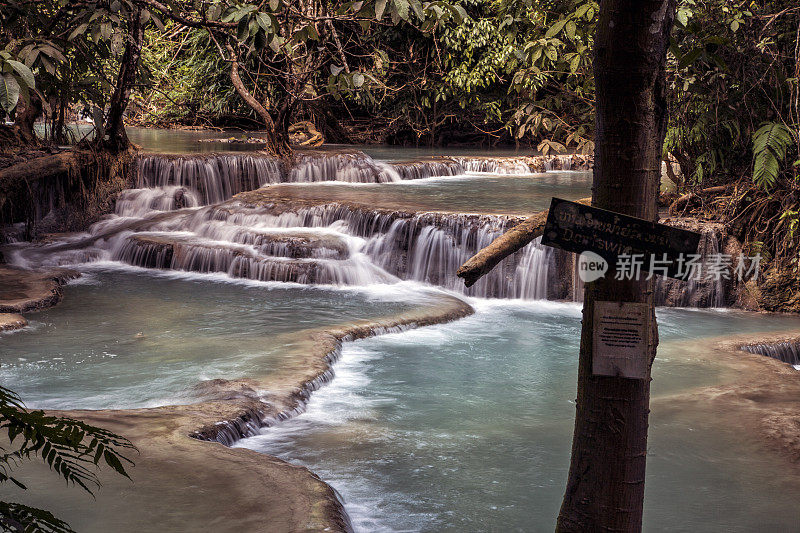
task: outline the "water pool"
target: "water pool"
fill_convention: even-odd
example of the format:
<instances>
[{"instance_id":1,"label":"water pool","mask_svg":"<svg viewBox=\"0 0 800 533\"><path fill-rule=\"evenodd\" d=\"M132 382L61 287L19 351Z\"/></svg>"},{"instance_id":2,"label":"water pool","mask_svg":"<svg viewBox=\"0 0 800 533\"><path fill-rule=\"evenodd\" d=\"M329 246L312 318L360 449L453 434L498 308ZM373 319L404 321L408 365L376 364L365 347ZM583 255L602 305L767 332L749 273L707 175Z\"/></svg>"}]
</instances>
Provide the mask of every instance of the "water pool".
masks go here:
<instances>
[{"instance_id":1,"label":"water pool","mask_svg":"<svg viewBox=\"0 0 800 533\"><path fill-rule=\"evenodd\" d=\"M405 210L492 214L527 215L548 209L553 196L575 200L591 195L592 172L574 171L553 171L545 173L522 175L486 175L471 174L413 180L381 184L349 184L338 182L307 184L284 184L270 186L282 197L302 199L324 199L329 202L354 203L381 208Z\"/></svg>"},{"instance_id":2,"label":"water pool","mask_svg":"<svg viewBox=\"0 0 800 533\"><path fill-rule=\"evenodd\" d=\"M30 326L22 331L0 336L0 380L11 387L32 407L58 409L97 409L145 407L198 401L192 390L200 380L219 378L260 377L282 366L293 354L293 346L303 330L338 325L366 317L389 315L412 307L426 298L424 292L402 287L384 290L334 290L284 284L235 283L222 277L107 270L95 269L65 289L64 302L53 308L30 316Z\"/></svg>"},{"instance_id":3,"label":"water pool","mask_svg":"<svg viewBox=\"0 0 800 533\"><path fill-rule=\"evenodd\" d=\"M357 531L552 531L566 481L573 424L580 308L569 303L477 303L477 315L449 324L359 341L346 346L333 383L313 395L307 413L239 444L309 467L341 492ZM655 369L645 514L646 531L788 531L800 523L797 505L800 488L771 458L761 456L735 432L701 409L681 416L659 414L658 398L718 382L728 369L702 360L703 343L682 341L739 332L797 328L800 319L735 312L659 309L661 341Z\"/></svg>"}]
</instances>

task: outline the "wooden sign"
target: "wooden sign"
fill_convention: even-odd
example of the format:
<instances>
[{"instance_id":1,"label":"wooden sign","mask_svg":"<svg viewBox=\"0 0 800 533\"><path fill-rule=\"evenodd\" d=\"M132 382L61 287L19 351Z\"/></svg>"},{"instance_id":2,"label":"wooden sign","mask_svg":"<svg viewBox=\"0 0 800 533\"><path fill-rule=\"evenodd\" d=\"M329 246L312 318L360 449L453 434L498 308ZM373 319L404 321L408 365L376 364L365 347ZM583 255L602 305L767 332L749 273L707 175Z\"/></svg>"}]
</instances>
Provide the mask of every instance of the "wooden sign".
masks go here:
<instances>
[{"instance_id":1,"label":"wooden sign","mask_svg":"<svg viewBox=\"0 0 800 533\"><path fill-rule=\"evenodd\" d=\"M653 273L680 279L688 279L692 273L690 269L680 267L679 258L697 253L701 235L695 232L660 224L618 213L553 197L541 243L579 254L588 251L596 253L607 261L614 273L618 267L618 256L641 254L642 271L649 272L653 266Z\"/></svg>"},{"instance_id":2,"label":"wooden sign","mask_svg":"<svg viewBox=\"0 0 800 533\"><path fill-rule=\"evenodd\" d=\"M649 377L651 316L648 305L644 303L594 301L593 330L592 370L593 375L611 376L637 379L645 379Z\"/></svg>"}]
</instances>

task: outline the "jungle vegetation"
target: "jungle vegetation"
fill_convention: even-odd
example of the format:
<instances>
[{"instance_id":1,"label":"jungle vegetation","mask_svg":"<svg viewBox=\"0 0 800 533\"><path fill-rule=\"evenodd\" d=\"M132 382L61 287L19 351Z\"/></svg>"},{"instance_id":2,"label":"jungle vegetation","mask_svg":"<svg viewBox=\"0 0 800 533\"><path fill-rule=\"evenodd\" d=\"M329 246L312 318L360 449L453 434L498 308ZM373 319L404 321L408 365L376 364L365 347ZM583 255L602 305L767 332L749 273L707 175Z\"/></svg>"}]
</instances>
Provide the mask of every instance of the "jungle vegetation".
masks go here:
<instances>
[{"instance_id":1,"label":"jungle vegetation","mask_svg":"<svg viewBox=\"0 0 800 533\"><path fill-rule=\"evenodd\" d=\"M16 121L16 133L5 140L31 141L34 121L44 115L47 139L61 143L71 140L67 125L82 109L97 125L99 143L111 151L128 146L122 122L156 126L236 127L262 130L270 152L290 157L289 131L294 123L311 123L328 142L382 142L407 145L518 145L548 153L575 151L592 153L595 125L592 56L599 3L585 0L379 0L350 1L218 0L7 0L0 3L0 108ZM770 259L796 267L800 208L796 192L800 170L800 6L792 1L679 0L668 55L668 121L663 157L681 200L675 207L682 213L697 211L729 221L739 237Z\"/></svg>"},{"instance_id":2,"label":"jungle vegetation","mask_svg":"<svg viewBox=\"0 0 800 533\"><path fill-rule=\"evenodd\" d=\"M44 116L48 142L76 142L67 126L81 111L97 125L96 145L117 152L129 146L122 122L150 126L234 127L260 130L268 150L282 157L291 157L290 134L294 124L310 124L328 143L377 142L406 145L516 145L545 152L593 152L595 119L592 58L599 3L593 0L292 0L76 0L0 1L0 112L14 118L13 133L0 126L0 138L6 146L33 141L33 123ZM797 190L800 173L800 7L793 1L679 0L667 59L668 123L662 157L680 199L673 213L697 212L730 222L734 234L767 259L796 269L800 219Z\"/></svg>"}]
</instances>

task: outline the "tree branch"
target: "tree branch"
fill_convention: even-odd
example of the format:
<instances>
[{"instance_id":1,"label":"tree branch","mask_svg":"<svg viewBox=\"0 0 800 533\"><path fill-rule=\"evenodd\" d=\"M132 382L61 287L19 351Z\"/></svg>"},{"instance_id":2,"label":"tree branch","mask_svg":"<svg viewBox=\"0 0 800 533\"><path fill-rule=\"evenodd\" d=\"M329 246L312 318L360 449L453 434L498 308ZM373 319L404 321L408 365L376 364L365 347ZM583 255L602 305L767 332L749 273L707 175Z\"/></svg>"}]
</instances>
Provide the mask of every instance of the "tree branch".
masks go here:
<instances>
[{"instance_id":1,"label":"tree branch","mask_svg":"<svg viewBox=\"0 0 800 533\"><path fill-rule=\"evenodd\" d=\"M538 237L542 236L549 211L545 210L531 216L502 235L469 259L457 270L457 276L463 278L467 287L474 285L480 278L487 274L501 261L522 248ZM586 205L591 205L591 198L584 198L576 201Z\"/></svg>"}]
</instances>

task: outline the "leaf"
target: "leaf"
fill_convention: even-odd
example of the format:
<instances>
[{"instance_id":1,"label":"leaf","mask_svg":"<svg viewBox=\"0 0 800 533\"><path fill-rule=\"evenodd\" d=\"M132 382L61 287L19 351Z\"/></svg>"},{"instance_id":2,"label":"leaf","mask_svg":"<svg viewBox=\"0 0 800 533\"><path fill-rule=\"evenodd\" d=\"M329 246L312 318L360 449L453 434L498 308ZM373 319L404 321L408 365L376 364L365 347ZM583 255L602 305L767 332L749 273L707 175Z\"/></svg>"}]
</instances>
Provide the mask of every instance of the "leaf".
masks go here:
<instances>
[{"instance_id":1,"label":"leaf","mask_svg":"<svg viewBox=\"0 0 800 533\"><path fill-rule=\"evenodd\" d=\"M35 80L33 74L29 68L24 64L14 60L8 60L7 62L20 77L29 88L35 88Z\"/></svg>"},{"instance_id":2,"label":"leaf","mask_svg":"<svg viewBox=\"0 0 800 533\"><path fill-rule=\"evenodd\" d=\"M687 53L679 60L679 68L681 69L685 68L695 62L700 56L704 50L702 47L698 47Z\"/></svg>"},{"instance_id":3,"label":"leaf","mask_svg":"<svg viewBox=\"0 0 800 533\"><path fill-rule=\"evenodd\" d=\"M269 43L270 48L276 53L279 53L282 46L284 42L283 38L277 35L275 35L271 41Z\"/></svg>"},{"instance_id":4,"label":"leaf","mask_svg":"<svg viewBox=\"0 0 800 533\"><path fill-rule=\"evenodd\" d=\"M15 108L18 102L20 94L20 88L18 83L14 76L9 73L4 73L0 79L0 106L8 115Z\"/></svg>"},{"instance_id":5,"label":"leaf","mask_svg":"<svg viewBox=\"0 0 800 533\"><path fill-rule=\"evenodd\" d=\"M425 15L424 17L424 12L423 7L419 0L410 0L410 5L415 14L420 21L424 21Z\"/></svg>"},{"instance_id":6,"label":"leaf","mask_svg":"<svg viewBox=\"0 0 800 533\"><path fill-rule=\"evenodd\" d=\"M270 10L274 12L278 11L278 10L280 6L280 0L270 0Z\"/></svg>"},{"instance_id":7,"label":"leaf","mask_svg":"<svg viewBox=\"0 0 800 533\"><path fill-rule=\"evenodd\" d=\"M267 43L267 39L266 35L264 31L259 31L255 34L254 41L254 45L257 50L262 50L266 47Z\"/></svg>"},{"instance_id":8,"label":"leaf","mask_svg":"<svg viewBox=\"0 0 800 533\"><path fill-rule=\"evenodd\" d=\"M249 19L246 17L242 17L239 21L237 27L237 37L239 41L245 41L249 35Z\"/></svg>"},{"instance_id":9,"label":"leaf","mask_svg":"<svg viewBox=\"0 0 800 533\"><path fill-rule=\"evenodd\" d=\"M693 14L691 10L684 8L678 10L676 16L676 20L682 25L680 26L686 27L689 19Z\"/></svg>"},{"instance_id":10,"label":"leaf","mask_svg":"<svg viewBox=\"0 0 800 533\"><path fill-rule=\"evenodd\" d=\"M353 74L352 79L353 83L356 88L360 88L364 83L364 75L359 72L357 72Z\"/></svg>"},{"instance_id":11,"label":"leaf","mask_svg":"<svg viewBox=\"0 0 800 533\"><path fill-rule=\"evenodd\" d=\"M561 19L549 28L545 34L545 38L549 39L554 37L559 34L567 23L567 19Z\"/></svg>"},{"instance_id":12,"label":"leaf","mask_svg":"<svg viewBox=\"0 0 800 533\"><path fill-rule=\"evenodd\" d=\"M567 37L571 40L575 39L577 28L577 26L575 22L571 20L569 20L565 26L565 30Z\"/></svg>"},{"instance_id":13,"label":"leaf","mask_svg":"<svg viewBox=\"0 0 800 533\"><path fill-rule=\"evenodd\" d=\"M151 18L153 22L160 31L165 31L165 26L161 19L160 18L156 13L151 13Z\"/></svg>"},{"instance_id":14,"label":"leaf","mask_svg":"<svg viewBox=\"0 0 800 533\"><path fill-rule=\"evenodd\" d=\"M256 16L257 23L265 32L269 32L271 28L271 21L269 17L264 13L258 13Z\"/></svg>"},{"instance_id":15,"label":"leaf","mask_svg":"<svg viewBox=\"0 0 800 533\"><path fill-rule=\"evenodd\" d=\"M753 183L767 190L776 184L780 170L780 163L785 159L788 148L794 142L792 131L783 124L775 122L765 122L752 136L752 147L754 156Z\"/></svg>"},{"instance_id":16,"label":"leaf","mask_svg":"<svg viewBox=\"0 0 800 533\"><path fill-rule=\"evenodd\" d=\"M386 8L387 0L376 0L375 5L375 17L379 22L382 18Z\"/></svg>"},{"instance_id":17,"label":"leaf","mask_svg":"<svg viewBox=\"0 0 800 533\"><path fill-rule=\"evenodd\" d=\"M581 57L581 56L577 54L575 54L570 61L570 69L573 74L576 73L580 65Z\"/></svg>"},{"instance_id":18,"label":"leaf","mask_svg":"<svg viewBox=\"0 0 800 533\"><path fill-rule=\"evenodd\" d=\"M105 462L118 473L130 479L130 478L121 462L117 456L113 453L110 450L106 449L103 455Z\"/></svg>"},{"instance_id":19,"label":"leaf","mask_svg":"<svg viewBox=\"0 0 800 533\"><path fill-rule=\"evenodd\" d=\"M400 19L407 21L409 17L409 11L410 5L408 0L393 0L393 4L397 15Z\"/></svg>"},{"instance_id":20,"label":"leaf","mask_svg":"<svg viewBox=\"0 0 800 533\"><path fill-rule=\"evenodd\" d=\"M79 35L83 34L86 30L88 26L88 23L82 23L71 32L68 37L68 40L71 41L76 37Z\"/></svg>"}]
</instances>

